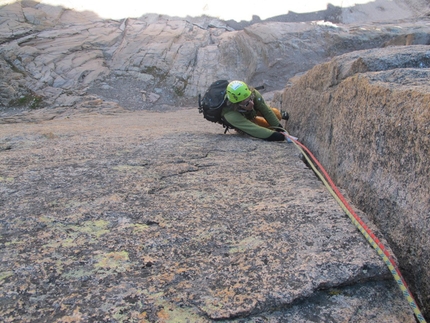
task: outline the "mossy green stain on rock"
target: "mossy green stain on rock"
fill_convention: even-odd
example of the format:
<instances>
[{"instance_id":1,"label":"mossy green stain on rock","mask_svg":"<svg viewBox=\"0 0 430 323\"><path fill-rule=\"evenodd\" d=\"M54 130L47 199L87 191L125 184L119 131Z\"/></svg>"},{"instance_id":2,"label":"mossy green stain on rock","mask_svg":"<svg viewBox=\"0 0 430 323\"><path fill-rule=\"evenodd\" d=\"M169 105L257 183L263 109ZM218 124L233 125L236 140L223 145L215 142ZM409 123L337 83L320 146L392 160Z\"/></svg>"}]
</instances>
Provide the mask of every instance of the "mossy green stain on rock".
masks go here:
<instances>
[{"instance_id":1,"label":"mossy green stain on rock","mask_svg":"<svg viewBox=\"0 0 430 323\"><path fill-rule=\"evenodd\" d=\"M232 253L242 252L246 251L250 249L255 249L255 248L264 244L264 241L260 240L260 239L252 237L248 237L239 242L236 246L230 249L229 252Z\"/></svg>"},{"instance_id":2,"label":"mossy green stain on rock","mask_svg":"<svg viewBox=\"0 0 430 323\"><path fill-rule=\"evenodd\" d=\"M83 245L87 243L93 244L97 243L97 240L103 235L110 231L106 228L109 226L110 222L103 220L98 220L96 221L86 221L79 225L67 225L55 223L50 223L54 226L53 228L59 235L63 237L62 239L57 239L54 241L50 241L44 245L44 248L53 248L55 249L60 247L65 248L71 248L75 246ZM47 221L49 224L50 219L42 217L42 222L46 223Z\"/></svg>"},{"instance_id":3,"label":"mossy green stain on rock","mask_svg":"<svg viewBox=\"0 0 430 323\"><path fill-rule=\"evenodd\" d=\"M9 103L10 106L17 107L22 107L26 106L30 108L31 109L37 109L41 107L43 102L43 101L42 97L34 94L28 94L30 95L21 96L20 98L12 100Z\"/></svg>"},{"instance_id":4,"label":"mossy green stain on rock","mask_svg":"<svg viewBox=\"0 0 430 323\"><path fill-rule=\"evenodd\" d=\"M0 176L0 182L12 183L14 180L14 178L10 177L4 177Z\"/></svg>"},{"instance_id":5,"label":"mossy green stain on rock","mask_svg":"<svg viewBox=\"0 0 430 323\"><path fill-rule=\"evenodd\" d=\"M133 232L138 233L140 233L144 231L148 230L149 226L145 224L134 224L133 226L132 224L133 230Z\"/></svg>"},{"instance_id":6,"label":"mossy green stain on rock","mask_svg":"<svg viewBox=\"0 0 430 323\"><path fill-rule=\"evenodd\" d=\"M83 223L85 224L82 225L70 227L73 229L77 231L77 232L86 233L94 236L97 238L109 232L107 228L109 224L109 222L104 220L99 220L95 221L88 221Z\"/></svg>"},{"instance_id":7,"label":"mossy green stain on rock","mask_svg":"<svg viewBox=\"0 0 430 323\"><path fill-rule=\"evenodd\" d=\"M119 251L121 252L111 252L103 255L99 257L99 261L95 265L96 268L111 269L115 269L120 271L124 271L128 266L127 263L129 263L129 256L128 252L124 251Z\"/></svg>"},{"instance_id":8,"label":"mossy green stain on rock","mask_svg":"<svg viewBox=\"0 0 430 323\"><path fill-rule=\"evenodd\" d=\"M95 272L92 270L87 270L83 268L79 268L79 269L74 270L66 272L67 273L62 274L62 278L67 279L80 279L91 275Z\"/></svg>"},{"instance_id":9,"label":"mossy green stain on rock","mask_svg":"<svg viewBox=\"0 0 430 323\"><path fill-rule=\"evenodd\" d=\"M20 240L14 239L16 240L13 240L9 242L5 242L4 245L6 247L8 247L14 245L22 245L26 242Z\"/></svg>"},{"instance_id":10,"label":"mossy green stain on rock","mask_svg":"<svg viewBox=\"0 0 430 323\"><path fill-rule=\"evenodd\" d=\"M11 271L8 271L4 272L0 272L0 282L8 278L9 277L13 276L15 274Z\"/></svg>"}]
</instances>

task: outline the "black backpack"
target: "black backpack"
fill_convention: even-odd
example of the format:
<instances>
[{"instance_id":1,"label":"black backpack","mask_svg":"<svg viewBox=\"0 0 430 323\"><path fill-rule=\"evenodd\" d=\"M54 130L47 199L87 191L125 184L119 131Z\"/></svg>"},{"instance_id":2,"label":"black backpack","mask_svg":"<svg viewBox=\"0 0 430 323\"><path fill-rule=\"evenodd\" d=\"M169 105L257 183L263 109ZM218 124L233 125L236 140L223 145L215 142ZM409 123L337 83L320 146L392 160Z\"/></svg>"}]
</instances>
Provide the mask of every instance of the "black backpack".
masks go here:
<instances>
[{"instance_id":1,"label":"black backpack","mask_svg":"<svg viewBox=\"0 0 430 323\"><path fill-rule=\"evenodd\" d=\"M209 121L217 123L224 124L221 115L222 109L226 104L226 91L229 81L225 80L218 80L211 84L205 93L202 100L200 93L198 97L199 112L202 113L204 118Z\"/></svg>"}]
</instances>

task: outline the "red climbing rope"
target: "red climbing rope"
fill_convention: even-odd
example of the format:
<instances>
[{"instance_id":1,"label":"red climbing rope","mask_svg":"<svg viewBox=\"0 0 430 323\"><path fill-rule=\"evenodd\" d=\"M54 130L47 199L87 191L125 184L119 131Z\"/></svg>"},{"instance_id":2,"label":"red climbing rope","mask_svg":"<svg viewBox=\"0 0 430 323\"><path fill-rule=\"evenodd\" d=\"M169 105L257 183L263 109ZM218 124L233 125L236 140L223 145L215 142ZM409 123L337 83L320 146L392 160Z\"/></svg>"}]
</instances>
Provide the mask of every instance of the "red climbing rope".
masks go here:
<instances>
[{"instance_id":1,"label":"red climbing rope","mask_svg":"<svg viewBox=\"0 0 430 323\"><path fill-rule=\"evenodd\" d=\"M291 136L287 134L287 136L302 153L312 168L342 208L345 211L352 221L372 246L382 258L388 267L402 292L412 309L416 317L420 323L426 323L426 322L407 285L393 257L381 242L374 234L371 230L355 212L348 203L334 183L324 168L310 151L308 148ZM320 171L314 166L316 164Z\"/></svg>"}]
</instances>

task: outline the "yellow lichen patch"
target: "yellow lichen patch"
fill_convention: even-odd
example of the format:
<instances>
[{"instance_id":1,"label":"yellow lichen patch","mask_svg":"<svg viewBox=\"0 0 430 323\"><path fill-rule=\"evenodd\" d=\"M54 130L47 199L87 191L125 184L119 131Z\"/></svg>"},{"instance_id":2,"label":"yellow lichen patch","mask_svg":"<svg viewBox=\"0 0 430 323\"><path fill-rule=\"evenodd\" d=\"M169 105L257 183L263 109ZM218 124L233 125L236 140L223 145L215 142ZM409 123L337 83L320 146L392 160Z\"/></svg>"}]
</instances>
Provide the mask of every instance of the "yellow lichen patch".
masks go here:
<instances>
[{"instance_id":1,"label":"yellow lichen patch","mask_svg":"<svg viewBox=\"0 0 430 323\"><path fill-rule=\"evenodd\" d=\"M116 323L117 322L129 322L127 315L124 313L127 313L128 308L126 307L117 307L115 308L115 312L112 316Z\"/></svg>"},{"instance_id":2,"label":"yellow lichen patch","mask_svg":"<svg viewBox=\"0 0 430 323\"><path fill-rule=\"evenodd\" d=\"M64 271L65 273L65 268L67 268L75 262L73 261L75 260L67 258L69 259L61 260L57 260L49 266L53 271L54 269L57 274L63 274Z\"/></svg>"},{"instance_id":3,"label":"yellow lichen patch","mask_svg":"<svg viewBox=\"0 0 430 323\"><path fill-rule=\"evenodd\" d=\"M131 227L133 227L133 232L140 233L147 230L149 227L148 225L142 224L135 224Z\"/></svg>"},{"instance_id":4,"label":"yellow lichen patch","mask_svg":"<svg viewBox=\"0 0 430 323\"><path fill-rule=\"evenodd\" d=\"M107 230L109 223L110 222L102 220L98 220L96 221L87 221L85 222L81 225L77 226L73 226L72 229L78 232L80 232L90 234L95 236L98 238L102 235L109 232L109 230Z\"/></svg>"},{"instance_id":5,"label":"yellow lichen patch","mask_svg":"<svg viewBox=\"0 0 430 323\"><path fill-rule=\"evenodd\" d=\"M231 253L243 252L250 249L254 249L259 246L265 243L264 242L264 241L259 239L255 237L248 237L244 239L237 244L236 247L231 248L229 251Z\"/></svg>"},{"instance_id":6,"label":"yellow lichen patch","mask_svg":"<svg viewBox=\"0 0 430 323\"><path fill-rule=\"evenodd\" d=\"M5 247L7 247L11 245L21 245L25 243L24 241L17 240L13 240L9 242L5 242Z\"/></svg>"},{"instance_id":7,"label":"yellow lichen patch","mask_svg":"<svg viewBox=\"0 0 430 323\"><path fill-rule=\"evenodd\" d=\"M109 231L107 228L110 222L102 220L96 221L86 221L79 225L70 225L56 224L55 229L58 233L56 239L44 245L44 248L50 248L67 247L67 248L80 245L87 243L95 243L92 238L96 238L97 239L104 234L108 233ZM42 238L44 235L42 232Z\"/></svg>"},{"instance_id":8,"label":"yellow lichen patch","mask_svg":"<svg viewBox=\"0 0 430 323\"><path fill-rule=\"evenodd\" d=\"M51 224L53 221L54 220L49 217L45 216L43 216L43 215L39 217L38 220L43 223L47 224Z\"/></svg>"},{"instance_id":9,"label":"yellow lichen patch","mask_svg":"<svg viewBox=\"0 0 430 323\"><path fill-rule=\"evenodd\" d=\"M342 294L342 291L338 289L332 289L329 291L329 295L334 296L341 294Z\"/></svg>"},{"instance_id":10,"label":"yellow lichen patch","mask_svg":"<svg viewBox=\"0 0 430 323\"><path fill-rule=\"evenodd\" d=\"M119 252L111 252L101 256L98 262L95 266L97 268L110 270L114 270L118 272L122 272L126 271L129 266L130 266L128 253L125 251L121 251Z\"/></svg>"},{"instance_id":11,"label":"yellow lichen patch","mask_svg":"<svg viewBox=\"0 0 430 323\"><path fill-rule=\"evenodd\" d=\"M164 301L160 298L155 302L162 308L157 314L158 322L163 323L175 323L198 322L209 322L201 318L201 316L194 312L191 309L181 308L171 303Z\"/></svg>"},{"instance_id":12,"label":"yellow lichen patch","mask_svg":"<svg viewBox=\"0 0 430 323\"><path fill-rule=\"evenodd\" d=\"M0 176L0 182L5 182L10 183L14 181L14 178L10 177L4 177Z\"/></svg>"},{"instance_id":13,"label":"yellow lichen patch","mask_svg":"<svg viewBox=\"0 0 430 323\"><path fill-rule=\"evenodd\" d=\"M92 271L88 271L84 269L77 269L79 270L70 271L62 275L63 278L68 279L72 278L77 279L84 277L89 276L93 273Z\"/></svg>"},{"instance_id":14,"label":"yellow lichen patch","mask_svg":"<svg viewBox=\"0 0 430 323\"><path fill-rule=\"evenodd\" d=\"M78 208L82 206L84 204L80 201L74 200L68 200L64 205L65 208Z\"/></svg>"},{"instance_id":15,"label":"yellow lichen patch","mask_svg":"<svg viewBox=\"0 0 430 323\"><path fill-rule=\"evenodd\" d=\"M8 272L0 272L0 284L1 284L3 280L9 277L14 275L15 274L11 271L6 271Z\"/></svg>"},{"instance_id":16,"label":"yellow lichen patch","mask_svg":"<svg viewBox=\"0 0 430 323\"><path fill-rule=\"evenodd\" d=\"M67 248L74 247L72 246L76 245L74 241L76 239L72 238L68 238L61 240L61 246Z\"/></svg>"}]
</instances>

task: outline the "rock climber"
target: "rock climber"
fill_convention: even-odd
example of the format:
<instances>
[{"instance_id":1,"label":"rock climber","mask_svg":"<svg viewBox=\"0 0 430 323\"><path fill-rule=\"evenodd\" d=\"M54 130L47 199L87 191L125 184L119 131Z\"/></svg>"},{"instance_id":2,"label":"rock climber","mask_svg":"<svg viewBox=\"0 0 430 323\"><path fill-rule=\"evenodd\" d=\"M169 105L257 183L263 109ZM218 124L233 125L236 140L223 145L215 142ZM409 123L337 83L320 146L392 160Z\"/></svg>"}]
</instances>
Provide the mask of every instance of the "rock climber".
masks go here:
<instances>
[{"instance_id":1,"label":"rock climber","mask_svg":"<svg viewBox=\"0 0 430 323\"><path fill-rule=\"evenodd\" d=\"M235 80L229 83L226 91L227 103L222 112L222 116L227 125L233 128L239 132L245 133L251 136L269 141L290 141L285 131L280 123L280 119L288 120L288 112L281 113L278 109L269 107L264 100L262 96L256 89L249 87L245 82Z\"/></svg>"}]
</instances>

